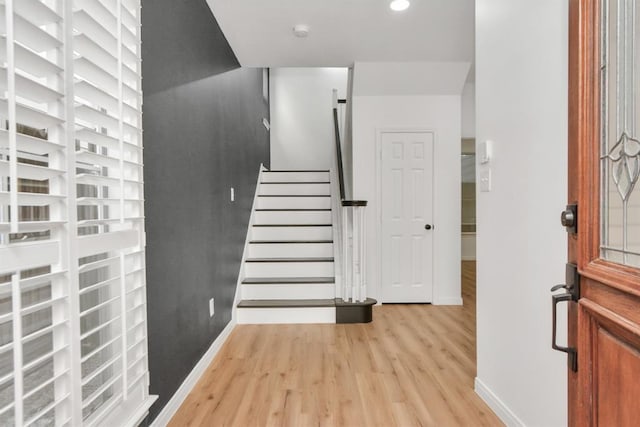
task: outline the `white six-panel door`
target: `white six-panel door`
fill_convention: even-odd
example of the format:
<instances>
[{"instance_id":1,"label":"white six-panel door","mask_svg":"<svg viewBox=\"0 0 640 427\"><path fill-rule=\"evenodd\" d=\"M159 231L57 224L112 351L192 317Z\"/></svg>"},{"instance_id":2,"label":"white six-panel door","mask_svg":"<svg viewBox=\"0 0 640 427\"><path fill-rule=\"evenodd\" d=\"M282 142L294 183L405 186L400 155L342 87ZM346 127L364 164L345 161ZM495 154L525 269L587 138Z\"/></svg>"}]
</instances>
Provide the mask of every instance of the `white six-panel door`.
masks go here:
<instances>
[{"instance_id":1,"label":"white six-panel door","mask_svg":"<svg viewBox=\"0 0 640 427\"><path fill-rule=\"evenodd\" d=\"M426 225L433 225L433 156L434 134L429 132L382 132L381 137L381 249L382 302L393 303L424 303L432 301L433 255L433 229L427 230Z\"/></svg>"}]
</instances>

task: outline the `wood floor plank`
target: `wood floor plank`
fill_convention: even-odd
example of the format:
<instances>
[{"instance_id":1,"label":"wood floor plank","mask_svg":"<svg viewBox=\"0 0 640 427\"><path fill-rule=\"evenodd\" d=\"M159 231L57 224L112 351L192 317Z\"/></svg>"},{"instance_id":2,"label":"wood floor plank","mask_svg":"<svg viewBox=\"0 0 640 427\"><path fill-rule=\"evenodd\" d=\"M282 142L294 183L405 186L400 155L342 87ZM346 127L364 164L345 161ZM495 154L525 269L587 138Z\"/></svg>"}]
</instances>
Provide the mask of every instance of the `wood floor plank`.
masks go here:
<instances>
[{"instance_id":1,"label":"wood floor plank","mask_svg":"<svg viewBox=\"0 0 640 427\"><path fill-rule=\"evenodd\" d=\"M475 262L462 262L464 307L448 307L425 305L386 305L374 307L374 322L367 324L328 325L238 325L206 372L169 424L173 427L192 426L328 426L500 426L501 422L473 391L473 382L476 374L475 309Z\"/></svg>"}]
</instances>

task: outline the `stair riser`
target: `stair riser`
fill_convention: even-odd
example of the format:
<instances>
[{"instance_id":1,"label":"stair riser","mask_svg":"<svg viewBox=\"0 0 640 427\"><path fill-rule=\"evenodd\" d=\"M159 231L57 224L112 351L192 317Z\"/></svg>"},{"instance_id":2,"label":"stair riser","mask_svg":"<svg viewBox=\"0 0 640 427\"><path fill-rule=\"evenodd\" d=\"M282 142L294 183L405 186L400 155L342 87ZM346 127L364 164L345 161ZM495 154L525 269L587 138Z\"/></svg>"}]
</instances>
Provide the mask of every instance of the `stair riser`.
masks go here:
<instances>
[{"instance_id":1,"label":"stair riser","mask_svg":"<svg viewBox=\"0 0 640 427\"><path fill-rule=\"evenodd\" d=\"M330 194L330 184L261 184L259 194L264 195L326 195Z\"/></svg>"},{"instance_id":2,"label":"stair riser","mask_svg":"<svg viewBox=\"0 0 640 427\"><path fill-rule=\"evenodd\" d=\"M257 209L327 209L331 208L331 197L258 197Z\"/></svg>"},{"instance_id":3,"label":"stair riser","mask_svg":"<svg viewBox=\"0 0 640 427\"><path fill-rule=\"evenodd\" d=\"M298 323L302 324L325 323L335 323L335 307L320 307L316 308L237 308L237 320L239 324L287 324Z\"/></svg>"},{"instance_id":4,"label":"stair riser","mask_svg":"<svg viewBox=\"0 0 640 427\"><path fill-rule=\"evenodd\" d=\"M335 298L335 284L329 284L260 284L258 285L242 285L242 299L251 300L251 299L262 300L287 299L330 299Z\"/></svg>"},{"instance_id":5,"label":"stair riser","mask_svg":"<svg viewBox=\"0 0 640 427\"><path fill-rule=\"evenodd\" d=\"M262 177L262 182L325 182L329 181L329 172L263 172Z\"/></svg>"},{"instance_id":6,"label":"stair riser","mask_svg":"<svg viewBox=\"0 0 640 427\"><path fill-rule=\"evenodd\" d=\"M247 262L245 265L245 276L250 278L253 277L263 277L267 278L280 277L330 277L334 275L334 266L333 262Z\"/></svg>"},{"instance_id":7,"label":"stair riser","mask_svg":"<svg viewBox=\"0 0 640 427\"><path fill-rule=\"evenodd\" d=\"M250 244L248 248L248 258L277 258L300 257L334 257L333 244L329 243L320 244L316 243L303 244L299 243L293 244Z\"/></svg>"},{"instance_id":8,"label":"stair riser","mask_svg":"<svg viewBox=\"0 0 640 427\"><path fill-rule=\"evenodd\" d=\"M332 240L332 227L322 226L324 227L252 227L252 240Z\"/></svg>"},{"instance_id":9,"label":"stair riser","mask_svg":"<svg viewBox=\"0 0 640 427\"><path fill-rule=\"evenodd\" d=\"M255 223L258 224L328 224L332 222L331 211L320 211L316 212L298 211L257 211L255 214Z\"/></svg>"}]
</instances>

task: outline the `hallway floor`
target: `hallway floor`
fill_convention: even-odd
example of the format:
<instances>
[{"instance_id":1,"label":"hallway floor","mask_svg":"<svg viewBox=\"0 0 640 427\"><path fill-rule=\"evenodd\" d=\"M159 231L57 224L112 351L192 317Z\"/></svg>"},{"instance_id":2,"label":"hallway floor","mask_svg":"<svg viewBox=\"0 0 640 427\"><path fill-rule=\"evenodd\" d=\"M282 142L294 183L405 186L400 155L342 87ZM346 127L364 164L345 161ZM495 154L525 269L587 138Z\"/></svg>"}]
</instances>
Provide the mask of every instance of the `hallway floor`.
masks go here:
<instances>
[{"instance_id":1,"label":"hallway floor","mask_svg":"<svg viewBox=\"0 0 640 427\"><path fill-rule=\"evenodd\" d=\"M452 307L425 305L386 305L374 307L374 320L371 324L348 325L238 325L209 368L172 420L169 426L252 426L256 425L301 426L487 426L502 425L498 419L473 391L473 383L476 372L475 351L475 262L462 262L464 307Z\"/></svg>"}]
</instances>

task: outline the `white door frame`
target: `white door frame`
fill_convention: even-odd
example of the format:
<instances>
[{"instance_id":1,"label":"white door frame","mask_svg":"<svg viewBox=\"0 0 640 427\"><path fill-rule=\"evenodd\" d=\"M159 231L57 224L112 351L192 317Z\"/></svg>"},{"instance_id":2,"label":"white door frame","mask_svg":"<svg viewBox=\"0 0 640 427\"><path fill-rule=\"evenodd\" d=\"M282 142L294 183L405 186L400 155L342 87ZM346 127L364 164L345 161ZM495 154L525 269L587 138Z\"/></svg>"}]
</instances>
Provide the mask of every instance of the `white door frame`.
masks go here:
<instances>
[{"instance_id":1,"label":"white door frame","mask_svg":"<svg viewBox=\"0 0 640 427\"><path fill-rule=\"evenodd\" d=\"M378 265L376 273L378 278L377 294L379 297L379 303L384 303L383 299L382 278L382 211L381 207L382 197L382 134L387 133L429 133L433 135L433 164L431 170L431 174L434 192L433 193L433 199L437 193L437 186L435 170L435 153L437 153L436 147L438 143L437 133L434 129L416 128L376 128L376 141L375 170L376 176L375 187L376 185L375 193L377 199L375 217L375 228L376 256L378 260ZM435 275L436 264L434 261L431 273L432 293L432 304L437 300L437 290L434 279ZM434 257L438 234L435 225L433 231L433 247L432 256ZM433 223L437 223L436 211L433 207Z\"/></svg>"}]
</instances>

